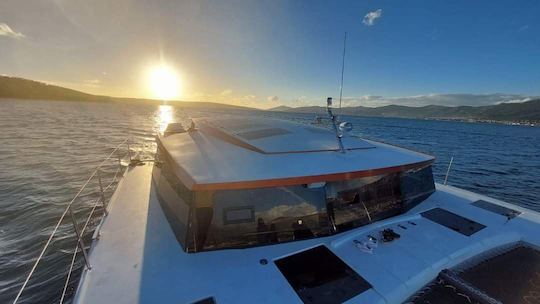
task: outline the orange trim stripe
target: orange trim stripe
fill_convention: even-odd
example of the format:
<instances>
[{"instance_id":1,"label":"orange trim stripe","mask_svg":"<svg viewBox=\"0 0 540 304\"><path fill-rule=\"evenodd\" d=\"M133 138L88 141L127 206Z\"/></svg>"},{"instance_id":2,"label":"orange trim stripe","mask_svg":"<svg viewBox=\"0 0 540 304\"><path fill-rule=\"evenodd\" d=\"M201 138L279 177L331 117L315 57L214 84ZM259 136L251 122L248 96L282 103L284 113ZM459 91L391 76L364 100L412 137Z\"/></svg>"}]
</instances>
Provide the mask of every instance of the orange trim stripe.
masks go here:
<instances>
[{"instance_id":1,"label":"orange trim stripe","mask_svg":"<svg viewBox=\"0 0 540 304\"><path fill-rule=\"evenodd\" d=\"M399 172L427 166L432 164L434 160L430 160L422 162L398 166L374 169L370 170L358 171L340 173L309 176L295 177L275 179L261 180L232 182L199 184L193 184L190 190L197 191L220 190L230 190L247 189L268 187L287 186L306 184L320 182L324 182L346 180L357 178L367 177Z\"/></svg>"}]
</instances>

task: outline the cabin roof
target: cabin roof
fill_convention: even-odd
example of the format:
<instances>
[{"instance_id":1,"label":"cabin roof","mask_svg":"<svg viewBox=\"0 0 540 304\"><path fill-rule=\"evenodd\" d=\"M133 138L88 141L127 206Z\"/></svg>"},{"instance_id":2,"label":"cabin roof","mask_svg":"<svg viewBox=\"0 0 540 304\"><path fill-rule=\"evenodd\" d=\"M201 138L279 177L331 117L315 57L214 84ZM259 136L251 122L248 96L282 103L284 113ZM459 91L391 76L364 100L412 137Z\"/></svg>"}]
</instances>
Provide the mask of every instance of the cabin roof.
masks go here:
<instances>
[{"instance_id":1,"label":"cabin roof","mask_svg":"<svg viewBox=\"0 0 540 304\"><path fill-rule=\"evenodd\" d=\"M164 147L171 159L177 175L187 187L193 190L237 189L311 183L376 175L429 164L435 159L431 156L390 145L350 136L342 137L346 153L340 153L335 134L324 128L277 119L258 119L227 117L218 119L198 119L195 124L196 128L187 132L158 136L158 142Z\"/></svg>"}]
</instances>

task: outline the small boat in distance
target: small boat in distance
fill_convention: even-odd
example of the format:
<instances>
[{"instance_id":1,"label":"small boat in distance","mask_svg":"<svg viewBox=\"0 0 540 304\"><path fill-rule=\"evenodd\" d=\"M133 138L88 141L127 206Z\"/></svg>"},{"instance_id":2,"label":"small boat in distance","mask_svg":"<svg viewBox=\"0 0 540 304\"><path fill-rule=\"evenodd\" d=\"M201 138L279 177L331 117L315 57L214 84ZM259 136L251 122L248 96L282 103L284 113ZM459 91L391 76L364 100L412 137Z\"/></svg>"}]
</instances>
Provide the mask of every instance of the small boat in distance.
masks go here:
<instances>
[{"instance_id":1,"label":"small boat in distance","mask_svg":"<svg viewBox=\"0 0 540 304\"><path fill-rule=\"evenodd\" d=\"M93 268L84 270L73 303L347 303L539 303L540 269L540 214L484 196L434 182L432 167L434 157L391 145L347 135L351 126L338 120L328 105L328 118L333 130L284 120L223 117L216 119L196 119L187 130L178 124L170 124L163 134L157 136L157 154L154 162L130 167L108 205L108 214L98 228L88 259Z\"/></svg>"}]
</instances>

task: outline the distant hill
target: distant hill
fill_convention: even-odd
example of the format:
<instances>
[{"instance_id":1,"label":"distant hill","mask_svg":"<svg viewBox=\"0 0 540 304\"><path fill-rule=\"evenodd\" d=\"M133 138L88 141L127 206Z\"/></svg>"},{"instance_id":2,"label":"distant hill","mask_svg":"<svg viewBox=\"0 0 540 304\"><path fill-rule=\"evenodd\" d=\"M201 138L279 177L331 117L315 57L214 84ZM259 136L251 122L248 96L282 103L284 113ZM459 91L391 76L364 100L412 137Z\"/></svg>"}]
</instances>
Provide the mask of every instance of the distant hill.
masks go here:
<instances>
[{"instance_id":1,"label":"distant hill","mask_svg":"<svg viewBox=\"0 0 540 304\"><path fill-rule=\"evenodd\" d=\"M277 106L279 107L275 107L268 110L273 111L283 112L292 111L293 108L294 110L294 108L286 106Z\"/></svg>"},{"instance_id":2,"label":"distant hill","mask_svg":"<svg viewBox=\"0 0 540 304\"><path fill-rule=\"evenodd\" d=\"M93 95L61 87L21 78L4 76L0 76L0 98L31 99L61 100L78 101L108 101L109 97Z\"/></svg>"},{"instance_id":3,"label":"distant hill","mask_svg":"<svg viewBox=\"0 0 540 304\"><path fill-rule=\"evenodd\" d=\"M105 102L137 102L155 104L162 104L162 101L158 100L134 98L123 98L88 94L79 91L35 81L21 78L5 76L0 76L0 98L23 99L55 100L68 101L82 101ZM211 102L197 102L175 101L173 102L179 102L174 105L189 107L207 107L218 108L251 109L251 108Z\"/></svg>"},{"instance_id":4,"label":"distant hill","mask_svg":"<svg viewBox=\"0 0 540 304\"><path fill-rule=\"evenodd\" d=\"M508 121L540 121L540 99L519 103L504 103L496 105L472 107L474 106L462 106L454 107L430 105L421 107L414 107L394 105L373 108L360 106L354 107L345 107L339 110L339 114L361 116L384 117L418 118L423 119L444 119L467 120L485 120ZM319 114L327 112L325 108L316 106L294 108L281 106L269 110L274 111L308 113L314 113Z\"/></svg>"},{"instance_id":5,"label":"distant hill","mask_svg":"<svg viewBox=\"0 0 540 304\"><path fill-rule=\"evenodd\" d=\"M481 120L510 121L531 121L540 122L540 99L519 103L505 103L496 105L475 107L471 106L464 106L452 107L431 105L420 107L414 107L394 105L373 108L360 106L354 107L345 107L340 110L340 114L348 115L382 117L395 117L429 119ZM0 76L0 98L56 100L71 101L118 102L137 102L153 104L163 104L160 100L129 98L121 98L88 94L78 91L31 80L16 77ZM174 105L189 107L206 107L228 109L253 109L250 108L210 102L191 102L179 101ZM294 108L285 106L280 106L269 110L273 111L323 114L327 111L324 107L315 106Z\"/></svg>"}]
</instances>

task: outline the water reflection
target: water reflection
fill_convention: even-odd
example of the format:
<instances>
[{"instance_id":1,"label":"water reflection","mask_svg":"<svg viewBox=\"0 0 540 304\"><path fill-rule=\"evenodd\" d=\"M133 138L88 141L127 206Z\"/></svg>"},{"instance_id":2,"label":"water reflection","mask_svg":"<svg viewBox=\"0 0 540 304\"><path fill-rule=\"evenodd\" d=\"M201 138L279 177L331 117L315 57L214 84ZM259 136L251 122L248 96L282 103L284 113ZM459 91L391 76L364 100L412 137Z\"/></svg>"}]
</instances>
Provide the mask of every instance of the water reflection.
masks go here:
<instances>
[{"instance_id":1,"label":"water reflection","mask_svg":"<svg viewBox=\"0 0 540 304\"><path fill-rule=\"evenodd\" d=\"M155 116L156 125L159 126L159 132L162 133L164 132L166 128L169 123L173 122L173 120L174 108L170 105L160 105L156 117Z\"/></svg>"}]
</instances>

